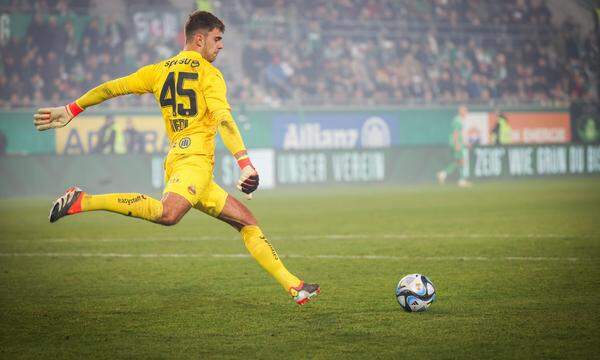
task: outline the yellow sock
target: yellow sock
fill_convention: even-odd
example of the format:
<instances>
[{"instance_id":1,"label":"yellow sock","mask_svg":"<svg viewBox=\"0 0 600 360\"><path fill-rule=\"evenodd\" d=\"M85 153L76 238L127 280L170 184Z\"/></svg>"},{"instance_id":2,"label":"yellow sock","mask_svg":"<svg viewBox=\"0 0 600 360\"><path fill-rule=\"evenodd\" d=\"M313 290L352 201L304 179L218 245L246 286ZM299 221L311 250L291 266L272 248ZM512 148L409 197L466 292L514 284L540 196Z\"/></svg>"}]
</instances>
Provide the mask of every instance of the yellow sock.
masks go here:
<instances>
[{"instance_id":1,"label":"yellow sock","mask_svg":"<svg viewBox=\"0 0 600 360\"><path fill-rule=\"evenodd\" d=\"M162 215L163 207L161 202L145 195L137 193L117 193L113 194L92 195L85 194L82 200L81 205L82 211L104 210L147 220L154 222Z\"/></svg>"},{"instance_id":2,"label":"yellow sock","mask_svg":"<svg viewBox=\"0 0 600 360\"><path fill-rule=\"evenodd\" d=\"M302 281L289 272L285 267L274 249L263 234L258 226L250 225L251 226L246 226L241 229L241 234L246 247L255 260L289 292L291 287L297 287Z\"/></svg>"}]
</instances>

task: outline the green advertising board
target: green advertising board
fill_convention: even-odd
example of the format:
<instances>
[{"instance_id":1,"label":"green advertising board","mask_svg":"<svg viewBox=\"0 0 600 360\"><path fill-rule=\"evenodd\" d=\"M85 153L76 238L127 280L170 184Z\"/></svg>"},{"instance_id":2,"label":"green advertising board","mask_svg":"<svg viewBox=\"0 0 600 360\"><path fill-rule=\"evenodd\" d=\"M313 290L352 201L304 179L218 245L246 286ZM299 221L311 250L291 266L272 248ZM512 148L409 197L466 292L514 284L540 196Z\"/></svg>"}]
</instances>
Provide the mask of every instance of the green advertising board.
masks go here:
<instances>
[{"instance_id":1,"label":"green advertising board","mask_svg":"<svg viewBox=\"0 0 600 360\"><path fill-rule=\"evenodd\" d=\"M55 134L51 132L40 133L36 131L33 122L32 112L14 111L0 112L0 130L6 138L7 142L6 153L19 155L30 154L53 154L55 146Z\"/></svg>"}]
</instances>

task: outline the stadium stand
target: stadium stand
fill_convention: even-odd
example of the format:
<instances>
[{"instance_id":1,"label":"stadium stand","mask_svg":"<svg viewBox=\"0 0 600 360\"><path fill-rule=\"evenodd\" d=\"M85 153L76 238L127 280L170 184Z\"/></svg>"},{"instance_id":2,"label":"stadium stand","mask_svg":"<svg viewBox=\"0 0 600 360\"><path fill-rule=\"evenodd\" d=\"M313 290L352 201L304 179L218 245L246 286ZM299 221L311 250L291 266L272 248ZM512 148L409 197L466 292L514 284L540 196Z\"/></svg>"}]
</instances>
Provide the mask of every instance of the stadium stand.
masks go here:
<instances>
[{"instance_id":1,"label":"stadium stand","mask_svg":"<svg viewBox=\"0 0 600 360\"><path fill-rule=\"evenodd\" d=\"M223 17L227 25L226 50L218 63L228 81L230 101L234 104L264 105L272 107L287 105L391 105L468 103L485 105L522 103L554 106L567 104L572 100L598 100L598 40L594 31L587 31L575 20L556 21L550 4L540 0L479 1L475 0L431 0L409 1L379 0L308 0L301 2L289 0L238 0L221 4L215 2L213 10ZM119 16L97 12L89 1L50 0L36 2L6 1L0 2L2 12L11 14L23 31L13 34L3 41L0 69L0 108L20 108L69 101L101 82L132 72L139 67L178 52L184 40L178 25L185 16L186 10L161 2L142 11L135 1L127 2L126 13ZM110 107L151 106L154 98L129 96L109 103ZM153 12L164 17L160 22L150 16ZM139 31L145 23L149 28Z\"/></svg>"}]
</instances>

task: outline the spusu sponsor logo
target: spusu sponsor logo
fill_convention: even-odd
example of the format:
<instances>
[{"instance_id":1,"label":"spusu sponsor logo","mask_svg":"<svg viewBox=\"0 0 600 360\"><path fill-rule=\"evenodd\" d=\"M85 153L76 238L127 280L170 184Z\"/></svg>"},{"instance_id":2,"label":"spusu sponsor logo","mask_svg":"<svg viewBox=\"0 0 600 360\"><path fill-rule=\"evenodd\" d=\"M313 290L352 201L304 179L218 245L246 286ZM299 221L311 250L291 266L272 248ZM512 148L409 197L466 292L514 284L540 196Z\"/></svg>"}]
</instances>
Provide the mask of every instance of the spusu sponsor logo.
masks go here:
<instances>
[{"instance_id":1,"label":"spusu sponsor logo","mask_svg":"<svg viewBox=\"0 0 600 360\"><path fill-rule=\"evenodd\" d=\"M374 116L364 119L351 118L344 122L341 118L326 119L313 121L299 122L295 122L287 121L281 125L278 133L280 134L279 145L285 150L334 149L375 148L384 148L392 146L392 132L390 123L380 117Z\"/></svg>"}]
</instances>

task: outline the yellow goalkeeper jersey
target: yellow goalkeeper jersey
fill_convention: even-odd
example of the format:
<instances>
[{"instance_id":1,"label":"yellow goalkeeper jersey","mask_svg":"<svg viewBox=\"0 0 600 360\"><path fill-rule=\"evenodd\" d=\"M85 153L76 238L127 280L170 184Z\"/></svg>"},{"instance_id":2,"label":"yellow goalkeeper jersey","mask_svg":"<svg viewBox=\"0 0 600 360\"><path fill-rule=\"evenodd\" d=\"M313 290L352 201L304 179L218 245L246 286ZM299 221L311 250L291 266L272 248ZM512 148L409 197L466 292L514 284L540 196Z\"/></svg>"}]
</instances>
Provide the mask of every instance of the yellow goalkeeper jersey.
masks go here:
<instances>
[{"instance_id":1,"label":"yellow goalkeeper jersey","mask_svg":"<svg viewBox=\"0 0 600 360\"><path fill-rule=\"evenodd\" d=\"M226 84L220 71L195 51L182 51L175 56L155 64L145 66L125 77L109 81L91 90L75 101L83 109L119 95L153 93L160 107L171 146L170 153L187 154L201 154L214 156L215 134L219 131L226 146L234 154L245 149L238 129L230 113L230 106L226 98Z\"/></svg>"}]
</instances>

